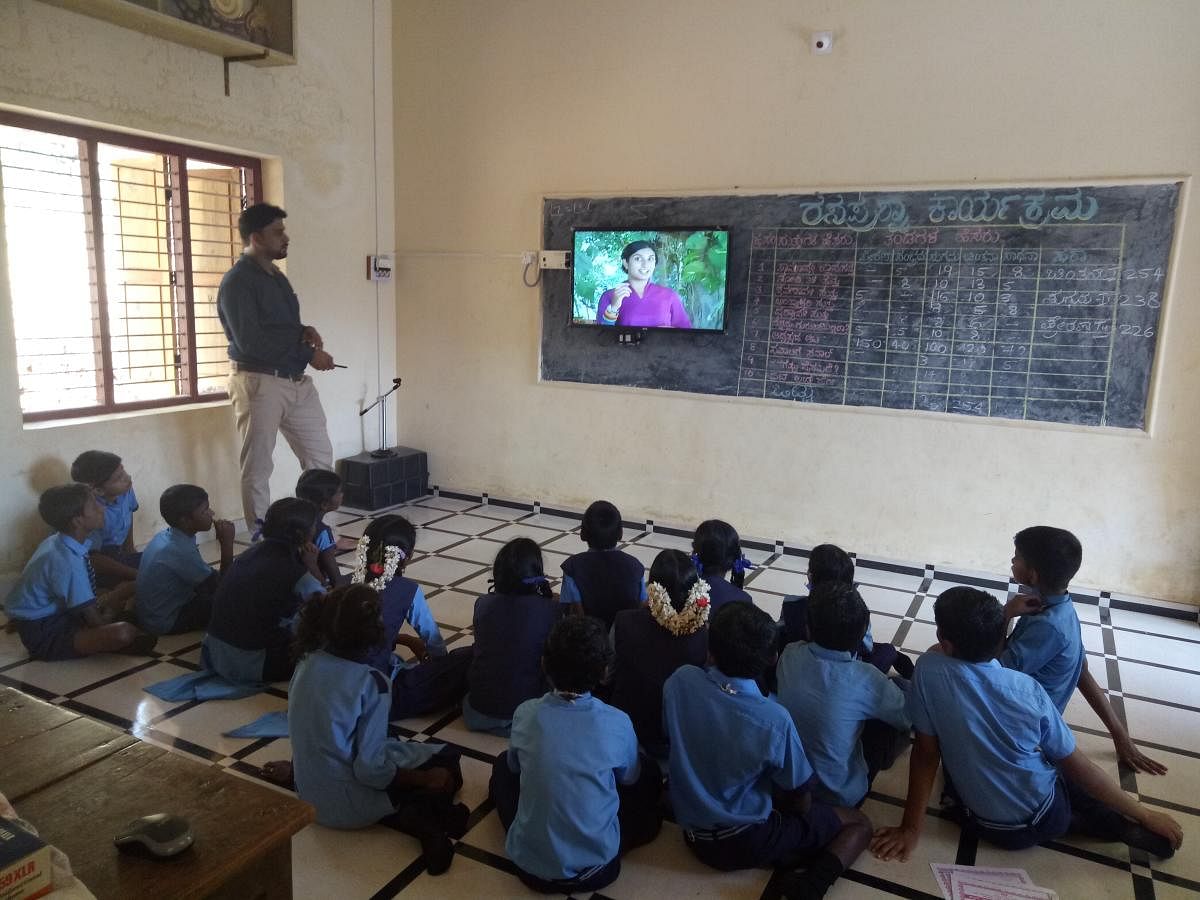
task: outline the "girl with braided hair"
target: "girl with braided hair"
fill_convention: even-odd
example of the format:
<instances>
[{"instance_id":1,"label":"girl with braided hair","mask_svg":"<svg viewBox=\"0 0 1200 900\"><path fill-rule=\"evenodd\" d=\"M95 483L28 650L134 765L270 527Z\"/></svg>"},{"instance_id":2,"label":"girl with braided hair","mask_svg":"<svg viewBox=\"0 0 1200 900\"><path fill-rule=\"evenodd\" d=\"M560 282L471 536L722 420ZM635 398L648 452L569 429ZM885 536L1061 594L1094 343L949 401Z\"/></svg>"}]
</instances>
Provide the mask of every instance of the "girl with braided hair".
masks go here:
<instances>
[{"instance_id":1,"label":"girl with braided hair","mask_svg":"<svg viewBox=\"0 0 1200 900\"><path fill-rule=\"evenodd\" d=\"M379 592L383 630L382 637L366 657L365 662L391 678L392 701L391 716L396 719L425 715L455 705L466 692L466 678L472 655L470 647L449 651L420 586L402 573L413 556L416 532L414 526L401 515L389 514L374 519L358 543L351 583L366 585ZM394 651L398 645L407 648L413 656L413 662L403 661ZM405 623L411 624L415 634L400 633Z\"/></svg>"}]
</instances>

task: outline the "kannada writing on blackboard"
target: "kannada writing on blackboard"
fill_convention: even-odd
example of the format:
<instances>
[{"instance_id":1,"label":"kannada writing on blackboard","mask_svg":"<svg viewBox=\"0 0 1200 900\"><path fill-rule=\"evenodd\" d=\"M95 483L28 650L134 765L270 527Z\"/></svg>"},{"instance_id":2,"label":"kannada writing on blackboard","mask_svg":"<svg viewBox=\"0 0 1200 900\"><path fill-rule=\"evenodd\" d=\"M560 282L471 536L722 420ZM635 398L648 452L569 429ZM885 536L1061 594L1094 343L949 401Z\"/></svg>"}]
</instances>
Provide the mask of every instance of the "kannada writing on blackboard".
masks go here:
<instances>
[{"instance_id":1,"label":"kannada writing on blackboard","mask_svg":"<svg viewBox=\"0 0 1200 900\"><path fill-rule=\"evenodd\" d=\"M738 395L1039 420L1073 419L1088 424L1104 424L1114 348L1118 341L1153 340L1154 324L1118 320L1120 308L1157 308L1164 274L1160 266L1123 270L1123 228L1119 225L1063 225L1044 225L1033 235L1022 226L915 226L904 232L789 228L756 229L752 238ZM1075 207L1088 212L1081 194Z\"/></svg>"}]
</instances>

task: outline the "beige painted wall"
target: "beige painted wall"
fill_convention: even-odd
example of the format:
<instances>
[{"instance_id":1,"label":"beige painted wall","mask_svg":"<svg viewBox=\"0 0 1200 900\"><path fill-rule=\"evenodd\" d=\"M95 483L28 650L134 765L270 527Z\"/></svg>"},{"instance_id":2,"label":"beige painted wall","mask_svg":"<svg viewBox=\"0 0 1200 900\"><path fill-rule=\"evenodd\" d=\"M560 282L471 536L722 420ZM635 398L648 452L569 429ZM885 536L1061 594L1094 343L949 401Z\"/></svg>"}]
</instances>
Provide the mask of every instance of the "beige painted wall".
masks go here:
<instances>
[{"instance_id":1,"label":"beige painted wall","mask_svg":"<svg viewBox=\"0 0 1200 900\"><path fill-rule=\"evenodd\" d=\"M0 1L0 105L269 157L266 199L286 206L292 242L287 271L301 299L304 319L318 327L334 357L351 368L317 375L337 457L359 452L365 445L358 414L360 399L377 394L376 287L365 279L365 256L377 250L391 251L393 239L391 8L389 0L331 4L320 0L297 0L297 65L279 68L231 67L232 97L224 97L221 58L30 0ZM119 452L134 478L142 508L136 520L136 539L145 541L161 526L156 503L163 488L183 480L206 485L220 514L240 519L236 445L231 410L226 406L33 429L22 427L14 365L0 366L0 520L9 523L8 538L0 549L0 573L18 569L46 530L36 515L36 497L43 488L66 480L70 462L79 451L93 447ZM382 369L389 384L395 355L392 287L378 288L383 311ZM274 497L290 494L300 467L281 439L272 486ZM14 358L9 289L0 256L0 355ZM370 417L365 446L377 446L377 420ZM377 210L375 165L380 172Z\"/></svg>"},{"instance_id":2,"label":"beige painted wall","mask_svg":"<svg viewBox=\"0 0 1200 900\"><path fill-rule=\"evenodd\" d=\"M688 523L719 515L752 532L805 544L830 539L862 553L1005 571L1015 530L1032 523L1053 522L1077 531L1086 547L1081 583L1196 603L1200 534L1200 349L1200 246L1195 191L1188 185L1159 355L1151 435L538 382L539 291L522 286L518 251L539 246L541 198L550 195L805 190L843 186L959 185L1192 174L1200 165L1199 4L1186 0L1003 2L992 0L614 0L610 2L411 0L395 8L395 49L399 350L407 382L400 423L402 439L428 449L435 482L581 507L598 496L611 497L627 515ZM836 31L833 55L810 56L806 35L817 28Z\"/></svg>"}]
</instances>

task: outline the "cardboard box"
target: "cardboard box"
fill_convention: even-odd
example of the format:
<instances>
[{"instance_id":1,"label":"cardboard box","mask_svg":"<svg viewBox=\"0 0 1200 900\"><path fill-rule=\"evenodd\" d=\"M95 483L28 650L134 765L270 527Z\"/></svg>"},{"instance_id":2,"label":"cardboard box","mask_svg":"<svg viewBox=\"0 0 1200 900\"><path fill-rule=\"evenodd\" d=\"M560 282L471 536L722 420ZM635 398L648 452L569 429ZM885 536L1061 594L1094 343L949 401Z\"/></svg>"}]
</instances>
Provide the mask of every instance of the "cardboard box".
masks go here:
<instances>
[{"instance_id":1,"label":"cardboard box","mask_svg":"<svg viewBox=\"0 0 1200 900\"><path fill-rule=\"evenodd\" d=\"M51 851L45 842L8 819L0 818L0 900L30 900L48 894L52 888Z\"/></svg>"}]
</instances>

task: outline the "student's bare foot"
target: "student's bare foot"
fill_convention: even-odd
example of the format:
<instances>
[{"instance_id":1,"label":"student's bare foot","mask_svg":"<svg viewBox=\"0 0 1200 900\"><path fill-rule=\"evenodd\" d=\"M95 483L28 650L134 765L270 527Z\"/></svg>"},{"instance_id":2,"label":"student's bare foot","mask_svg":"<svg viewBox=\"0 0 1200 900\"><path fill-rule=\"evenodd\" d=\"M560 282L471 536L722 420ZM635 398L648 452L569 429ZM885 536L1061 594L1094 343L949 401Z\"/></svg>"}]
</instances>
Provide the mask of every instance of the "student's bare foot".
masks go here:
<instances>
[{"instance_id":1,"label":"student's bare foot","mask_svg":"<svg viewBox=\"0 0 1200 900\"><path fill-rule=\"evenodd\" d=\"M289 789L295 790L294 772L292 762L287 760L278 760L265 763L261 768L262 777L271 783Z\"/></svg>"}]
</instances>

